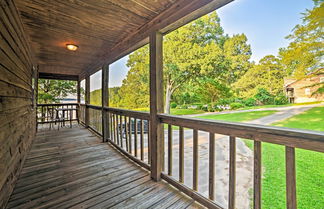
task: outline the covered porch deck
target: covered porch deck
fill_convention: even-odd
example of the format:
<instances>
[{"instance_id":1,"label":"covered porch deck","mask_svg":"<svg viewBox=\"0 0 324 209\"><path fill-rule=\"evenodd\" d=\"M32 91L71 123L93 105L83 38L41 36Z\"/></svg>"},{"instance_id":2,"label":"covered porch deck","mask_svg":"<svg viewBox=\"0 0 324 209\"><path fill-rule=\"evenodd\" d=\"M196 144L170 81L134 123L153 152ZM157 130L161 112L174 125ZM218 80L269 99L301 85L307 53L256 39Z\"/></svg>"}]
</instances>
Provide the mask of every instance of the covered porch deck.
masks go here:
<instances>
[{"instance_id":1,"label":"covered porch deck","mask_svg":"<svg viewBox=\"0 0 324 209\"><path fill-rule=\"evenodd\" d=\"M41 129L38 133L28 154L19 178L6 208L109 208L203 208L198 203L163 181L159 182L152 181L148 171L138 166L126 158L118 151L108 144L101 143L101 139L87 129L78 125L74 125L73 128L65 128L58 130Z\"/></svg>"}]
</instances>

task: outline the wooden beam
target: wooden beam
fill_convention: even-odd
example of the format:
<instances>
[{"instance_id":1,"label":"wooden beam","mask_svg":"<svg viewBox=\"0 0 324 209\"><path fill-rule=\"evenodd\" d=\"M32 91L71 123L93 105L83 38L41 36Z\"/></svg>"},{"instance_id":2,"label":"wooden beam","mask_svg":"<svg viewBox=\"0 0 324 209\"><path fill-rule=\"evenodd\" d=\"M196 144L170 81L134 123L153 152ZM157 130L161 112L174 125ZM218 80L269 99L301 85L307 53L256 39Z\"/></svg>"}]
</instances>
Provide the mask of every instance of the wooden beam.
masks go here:
<instances>
[{"instance_id":1,"label":"wooden beam","mask_svg":"<svg viewBox=\"0 0 324 209\"><path fill-rule=\"evenodd\" d=\"M108 118L109 114L104 108L109 106L108 88L109 76L109 65L104 65L102 68L102 124L103 142L109 141L107 140L110 139L109 122Z\"/></svg>"},{"instance_id":2,"label":"wooden beam","mask_svg":"<svg viewBox=\"0 0 324 209\"><path fill-rule=\"evenodd\" d=\"M85 79L85 102L86 106L85 113L85 126L88 127L89 127L89 107L86 105L90 104L90 76L87 76Z\"/></svg>"},{"instance_id":3,"label":"wooden beam","mask_svg":"<svg viewBox=\"0 0 324 209\"><path fill-rule=\"evenodd\" d=\"M61 74L49 73L39 72L39 78L46 79L64 80L66 80L78 81L79 80L79 76L77 75L71 75Z\"/></svg>"},{"instance_id":4,"label":"wooden beam","mask_svg":"<svg viewBox=\"0 0 324 209\"><path fill-rule=\"evenodd\" d=\"M151 154L151 178L156 181L160 181L161 177L163 157L163 143L163 128L162 123L159 122L157 113L163 113L163 71L162 58L163 52L162 47L163 37L161 33L157 32L153 32L150 36L150 138L151 142L150 146Z\"/></svg>"},{"instance_id":5,"label":"wooden beam","mask_svg":"<svg viewBox=\"0 0 324 209\"><path fill-rule=\"evenodd\" d=\"M136 49L141 47L149 42L148 38L150 34L156 31L160 31L164 35L182 26L227 4L234 0L179 0L172 5L167 9L162 12L150 21L140 27L131 34L125 38L118 41L116 45L112 48L106 48L102 56L98 58L95 62L86 67L86 69L81 75L84 77L92 74L99 70L99 67L104 63L111 63L126 55Z\"/></svg>"}]
</instances>

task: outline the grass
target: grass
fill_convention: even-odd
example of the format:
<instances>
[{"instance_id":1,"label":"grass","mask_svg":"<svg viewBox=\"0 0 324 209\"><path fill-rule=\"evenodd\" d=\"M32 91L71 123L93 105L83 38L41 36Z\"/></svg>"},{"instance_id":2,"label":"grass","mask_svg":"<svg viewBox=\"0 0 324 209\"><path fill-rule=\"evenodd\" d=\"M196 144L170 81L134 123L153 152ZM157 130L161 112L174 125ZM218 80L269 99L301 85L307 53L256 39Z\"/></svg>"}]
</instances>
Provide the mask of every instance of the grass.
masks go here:
<instances>
[{"instance_id":1,"label":"grass","mask_svg":"<svg viewBox=\"0 0 324 209\"><path fill-rule=\"evenodd\" d=\"M324 169L324 154L317 152L300 149L296 149L296 165L297 197L297 201L298 208L303 208L322 209L324 205ZM285 159L284 146L276 145L267 143L263 143L263 162L264 171L262 202L264 208L285 208L286 203L285 198ZM273 124L273 125L285 127L305 129L320 131L324 131L324 107L315 107L305 112L290 118L284 121Z\"/></svg>"},{"instance_id":2,"label":"grass","mask_svg":"<svg viewBox=\"0 0 324 209\"><path fill-rule=\"evenodd\" d=\"M203 110L187 109L171 109L171 115L186 115L197 114L204 113L204 111ZM134 111L138 111L149 112L149 108L136 108L138 109L134 109Z\"/></svg>"},{"instance_id":3,"label":"grass","mask_svg":"<svg viewBox=\"0 0 324 209\"><path fill-rule=\"evenodd\" d=\"M278 111L270 110L266 110L268 111L261 111L249 112L233 113L223 114L211 115L199 116L196 118L211 119L216 120L220 120L236 122L241 122L248 121L256 119L267 116L273 114Z\"/></svg>"},{"instance_id":4,"label":"grass","mask_svg":"<svg viewBox=\"0 0 324 209\"><path fill-rule=\"evenodd\" d=\"M317 101L316 102L312 102L300 103L289 104L281 105L264 105L258 106L246 107L240 109L242 110L256 109L267 108L282 107L291 106L295 106L306 105L319 104L323 102Z\"/></svg>"}]
</instances>

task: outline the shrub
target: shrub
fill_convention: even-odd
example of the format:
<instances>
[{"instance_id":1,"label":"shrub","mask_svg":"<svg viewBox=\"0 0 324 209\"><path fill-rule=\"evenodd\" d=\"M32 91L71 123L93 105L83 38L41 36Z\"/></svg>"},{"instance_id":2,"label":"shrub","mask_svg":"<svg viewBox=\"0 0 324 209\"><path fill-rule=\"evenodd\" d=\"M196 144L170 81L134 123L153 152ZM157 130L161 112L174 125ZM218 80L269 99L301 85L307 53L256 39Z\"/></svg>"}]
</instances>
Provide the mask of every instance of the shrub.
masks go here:
<instances>
[{"instance_id":1,"label":"shrub","mask_svg":"<svg viewBox=\"0 0 324 209\"><path fill-rule=\"evenodd\" d=\"M231 103L230 105L230 109L234 109L232 110L238 109L244 107L244 104L240 103Z\"/></svg>"},{"instance_id":2,"label":"shrub","mask_svg":"<svg viewBox=\"0 0 324 209\"><path fill-rule=\"evenodd\" d=\"M277 95L274 99L275 106L276 105L283 105L288 103L288 99L285 95L281 94L282 95Z\"/></svg>"},{"instance_id":3,"label":"shrub","mask_svg":"<svg viewBox=\"0 0 324 209\"><path fill-rule=\"evenodd\" d=\"M176 108L177 106L177 104L175 103L171 103L170 106L172 108Z\"/></svg>"},{"instance_id":4,"label":"shrub","mask_svg":"<svg viewBox=\"0 0 324 209\"><path fill-rule=\"evenodd\" d=\"M196 106L196 110L201 110L203 106L202 104L197 104Z\"/></svg>"},{"instance_id":5,"label":"shrub","mask_svg":"<svg viewBox=\"0 0 324 209\"><path fill-rule=\"evenodd\" d=\"M257 94L254 96L257 101L264 105L271 104L275 103L274 102L274 96L270 94L267 90L263 88L259 88Z\"/></svg>"},{"instance_id":6,"label":"shrub","mask_svg":"<svg viewBox=\"0 0 324 209\"><path fill-rule=\"evenodd\" d=\"M206 113L208 111L208 107L206 106L202 106L201 110L205 111Z\"/></svg>"},{"instance_id":7,"label":"shrub","mask_svg":"<svg viewBox=\"0 0 324 209\"><path fill-rule=\"evenodd\" d=\"M247 98L249 99L243 100L243 103L244 105L249 107L257 105L256 104L256 99L252 98Z\"/></svg>"}]
</instances>

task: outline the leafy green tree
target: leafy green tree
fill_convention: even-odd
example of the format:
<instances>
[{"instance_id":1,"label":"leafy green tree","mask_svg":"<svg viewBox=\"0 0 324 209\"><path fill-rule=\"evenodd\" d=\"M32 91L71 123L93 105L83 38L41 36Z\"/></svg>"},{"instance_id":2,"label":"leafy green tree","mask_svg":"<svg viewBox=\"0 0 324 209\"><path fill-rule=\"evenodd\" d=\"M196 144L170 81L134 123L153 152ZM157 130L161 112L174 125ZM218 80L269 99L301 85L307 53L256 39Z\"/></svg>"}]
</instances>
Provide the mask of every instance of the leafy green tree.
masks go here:
<instances>
[{"instance_id":1,"label":"leafy green tree","mask_svg":"<svg viewBox=\"0 0 324 209\"><path fill-rule=\"evenodd\" d=\"M74 81L59 80L45 79L39 79L38 82L38 103L58 103L60 99L62 99L68 95L71 94L75 94L76 92L76 82Z\"/></svg>"},{"instance_id":2,"label":"leafy green tree","mask_svg":"<svg viewBox=\"0 0 324 209\"><path fill-rule=\"evenodd\" d=\"M272 55L267 55L258 62L260 63L255 65L251 68L233 85L238 91L238 97L248 98L253 97L258 91L258 89L264 89L270 93L270 94L275 95L279 94L283 92L283 78L285 77L286 73L281 64L279 59Z\"/></svg>"},{"instance_id":3,"label":"leafy green tree","mask_svg":"<svg viewBox=\"0 0 324 209\"><path fill-rule=\"evenodd\" d=\"M287 39L291 40L289 47L280 49L279 55L284 66L287 69L288 75L292 76L297 79L303 78L307 74L314 71L323 66L324 46L324 1L314 0L314 7L310 10L306 10L306 12L302 14L302 23L295 26L293 30L293 33L286 37Z\"/></svg>"}]
</instances>

